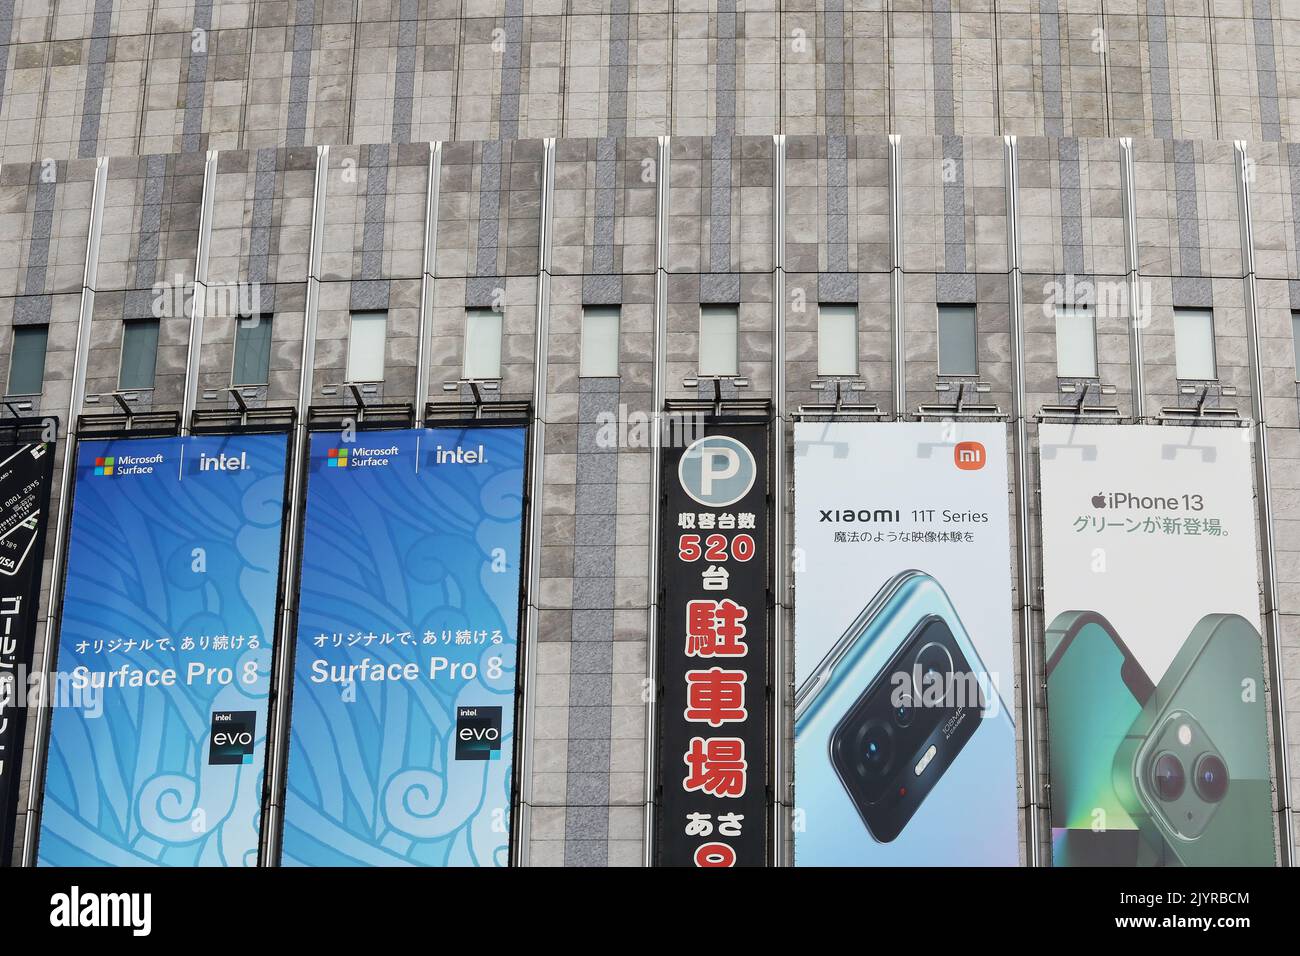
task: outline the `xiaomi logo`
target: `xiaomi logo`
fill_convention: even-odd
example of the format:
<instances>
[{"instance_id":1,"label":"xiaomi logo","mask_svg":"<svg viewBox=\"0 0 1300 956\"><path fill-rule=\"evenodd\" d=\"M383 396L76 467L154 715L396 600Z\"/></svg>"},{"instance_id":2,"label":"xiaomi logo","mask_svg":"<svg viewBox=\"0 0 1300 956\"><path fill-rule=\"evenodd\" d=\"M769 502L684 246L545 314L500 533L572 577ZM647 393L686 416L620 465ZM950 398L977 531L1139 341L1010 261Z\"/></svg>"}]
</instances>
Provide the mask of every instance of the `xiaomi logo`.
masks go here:
<instances>
[{"instance_id":1,"label":"xiaomi logo","mask_svg":"<svg viewBox=\"0 0 1300 956\"><path fill-rule=\"evenodd\" d=\"M986 462L987 453L982 443L974 441L963 441L954 446L954 462L957 468L961 470L973 471L982 469Z\"/></svg>"}]
</instances>

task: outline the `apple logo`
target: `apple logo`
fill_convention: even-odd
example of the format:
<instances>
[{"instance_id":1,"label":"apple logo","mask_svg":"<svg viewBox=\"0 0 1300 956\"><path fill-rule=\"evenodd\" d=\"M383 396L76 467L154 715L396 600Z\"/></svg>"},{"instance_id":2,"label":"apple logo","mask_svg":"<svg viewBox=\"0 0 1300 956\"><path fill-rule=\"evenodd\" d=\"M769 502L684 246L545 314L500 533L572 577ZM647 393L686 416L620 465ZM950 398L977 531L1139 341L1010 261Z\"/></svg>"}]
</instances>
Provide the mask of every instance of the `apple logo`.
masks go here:
<instances>
[{"instance_id":1,"label":"apple logo","mask_svg":"<svg viewBox=\"0 0 1300 956\"><path fill-rule=\"evenodd\" d=\"M1100 509L1104 509L1106 505L1104 494L1099 493L1092 497L1091 502L1094 507Z\"/></svg>"}]
</instances>

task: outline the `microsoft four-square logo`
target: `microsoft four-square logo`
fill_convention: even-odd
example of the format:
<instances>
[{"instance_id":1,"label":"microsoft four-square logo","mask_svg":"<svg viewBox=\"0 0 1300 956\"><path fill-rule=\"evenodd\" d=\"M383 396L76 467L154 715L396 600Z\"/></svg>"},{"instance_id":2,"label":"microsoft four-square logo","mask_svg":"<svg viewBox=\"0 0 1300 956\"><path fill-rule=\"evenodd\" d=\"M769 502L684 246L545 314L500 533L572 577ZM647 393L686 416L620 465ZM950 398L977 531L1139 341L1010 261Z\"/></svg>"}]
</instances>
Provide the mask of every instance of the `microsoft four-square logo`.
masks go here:
<instances>
[{"instance_id":1,"label":"microsoft four-square logo","mask_svg":"<svg viewBox=\"0 0 1300 956\"><path fill-rule=\"evenodd\" d=\"M111 476L114 472L114 457L96 457L94 473L97 476Z\"/></svg>"},{"instance_id":2,"label":"microsoft four-square logo","mask_svg":"<svg viewBox=\"0 0 1300 956\"><path fill-rule=\"evenodd\" d=\"M348 456L349 450L346 448L332 448L327 450L327 467L347 468L348 464Z\"/></svg>"}]
</instances>

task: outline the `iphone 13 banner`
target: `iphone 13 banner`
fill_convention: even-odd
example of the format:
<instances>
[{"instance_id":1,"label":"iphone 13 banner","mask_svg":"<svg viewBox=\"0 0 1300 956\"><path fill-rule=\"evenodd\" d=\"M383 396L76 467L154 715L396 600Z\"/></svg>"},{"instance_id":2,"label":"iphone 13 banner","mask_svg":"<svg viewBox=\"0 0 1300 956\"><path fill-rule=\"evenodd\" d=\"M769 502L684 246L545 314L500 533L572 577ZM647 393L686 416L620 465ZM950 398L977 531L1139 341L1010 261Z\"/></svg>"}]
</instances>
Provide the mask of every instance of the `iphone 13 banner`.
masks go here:
<instances>
[{"instance_id":1,"label":"iphone 13 banner","mask_svg":"<svg viewBox=\"0 0 1300 956\"><path fill-rule=\"evenodd\" d=\"M37 861L48 866L254 866L259 860L267 709L279 587L287 437L279 433L79 441L64 594L59 625L53 710Z\"/></svg>"},{"instance_id":2,"label":"iphone 13 banner","mask_svg":"<svg viewBox=\"0 0 1300 956\"><path fill-rule=\"evenodd\" d=\"M1014 696L1006 431L1002 423L799 423L795 427L795 584L796 588L795 855L798 866L887 865L1016 865L1019 857L1014 724L1009 704Z\"/></svg>"},{"instance_id":3,"label":"iphone 13 banner","mask_svg":"<svg viewBox=\"0 0 1300 956\"><path fill-rule=\"evenodd\" d=\"M291 866L505 866L509 863L527 429L519 426L362 431L347 439L338 433L317 433L311 437L291 715L282 863Z\"/></svg>"},{"instance_id":4,"label":"iphone 13 banner","mask_svg":"<svg viewBox=\"0 0 1300 956\"><path fill-rule=\"evenodd\" d=\"M1040 431L1048 735L1053 863L1058 866L1131 866L1274 865L1275 847L1259 602L1250 429L1231 427L1044 425Z\"/></svg>"}]
</instances>

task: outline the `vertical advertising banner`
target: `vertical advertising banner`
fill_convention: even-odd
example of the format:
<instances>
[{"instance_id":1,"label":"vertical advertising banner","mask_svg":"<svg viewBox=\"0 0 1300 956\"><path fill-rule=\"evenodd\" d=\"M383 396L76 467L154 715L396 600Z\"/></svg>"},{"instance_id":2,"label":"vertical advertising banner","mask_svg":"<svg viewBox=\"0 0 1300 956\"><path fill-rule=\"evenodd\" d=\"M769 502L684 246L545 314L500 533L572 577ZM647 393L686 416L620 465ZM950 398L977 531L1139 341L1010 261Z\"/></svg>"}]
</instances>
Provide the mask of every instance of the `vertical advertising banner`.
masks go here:
<instances>
[{"instance_id":1,"label":"vertical advertising banner","mask_svg":"<svg viewBox=\"0 0 1300 956\"><path fill-rule=\"evenodd\" d=\"M360 432L349 442L336 433L312 435L303 546L282 863L303 866L505 866L509 863L527 430L522 426Z\"/></svg>"},{"instance_id":2,"label":"vertical advertising banner","mask_svg":"<svg viewBox=\"0 0 1300 956\"><path fill-rule=\"evenodd\" d=\"M808 423L795 425L795 857L797 866L1017 865L1018 825L1013 714L1014 675L1006 430L1002 423Z\"/></svg>"},{"instance_id":3,"label":"vertical advertising banner","mask_svg":"<svg viewBox=\"0 0 1300 956\"><path fill-rule=\"evenodd\" d=\"M659 762L660 798L657 859L660 865L715 867L762 866L768 862L767 818L768 678L768 425L715 423L703 427L704 436L685 447L665 449L663 460L664 516L662 521Z\"/></svg>"},{"instance_id":4,"label":"vertical advertising banner","mask_svg":"<svg viewBox=\"0 0 1300 956\"><path fill-rule=\"evenodd\" d=\"M0 867L7 866L12 858L15 819L18 802L28 688L28 669L31 665L39 603L48 505L54 456L52 444L41 442L0 443Z\"/></svg>"},{"instance_id":5,"label":"vertical advertising banner","mask_svg":"<svg viewBox=\"0 0 1300 956\"><path fill-rule=\"evenodd\" d=\"M77 446L74 498L52 699L54 708L40 831L39 864L53 866L252 866L257 864L262 805L267 707L276 623L287 444L284 434L233 435L82 441Z\"/></svg>"},{"instance_id":6,"label":"vertical advertising banner","mask_svg":"<svg viewBox=\"0 0 1300 956\"><path fill-rule=\"evenodd\" d=\"M1056 866L1274 865L1275 853L1259 602L1250 429L1168 426L1043 425L1040 431L1046 671L1053 861Z\"/></svg>"}]
</instances>

